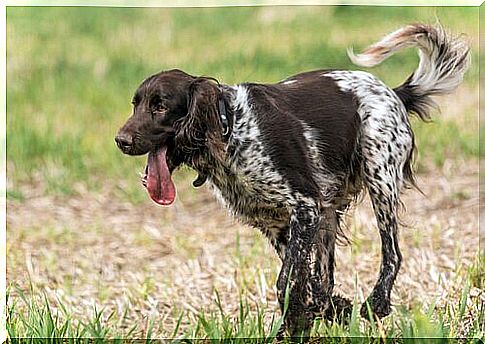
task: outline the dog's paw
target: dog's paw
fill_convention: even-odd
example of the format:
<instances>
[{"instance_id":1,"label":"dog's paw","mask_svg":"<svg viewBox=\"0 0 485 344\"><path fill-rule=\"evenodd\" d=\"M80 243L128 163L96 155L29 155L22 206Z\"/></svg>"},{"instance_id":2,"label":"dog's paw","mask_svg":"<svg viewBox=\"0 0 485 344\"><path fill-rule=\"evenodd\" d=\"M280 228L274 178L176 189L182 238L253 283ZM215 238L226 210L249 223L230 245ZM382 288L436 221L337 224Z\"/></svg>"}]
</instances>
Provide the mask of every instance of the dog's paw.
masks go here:
<instances>
[{"instance_id":1,"label":"dog's paw","mask_svg":"<svg viewBox=\"0 0 485 344\"><path fill-rule=\"evenodd\" d=\"M391 305L390 298L386 297L381 294L373 292L362 306L360 312L361 316L367 319L370 319L370 315L369 312L368 307L370 307L372 315L376 318L383 318L387 316L391 313Z\"/></svg>"},{"instance_id":2,"label":"dog's paw","mask_svg":"<svg viewBox=\"0 0 485 344\"><path fill-rule=\"evenodd\" d=\"M294 316L290 314L286 315L284 324L285 326L285 332L287 333L288 337L292 339L297 338L303 339L304 338L308 338L310 335L314 320L314 316L313 312L303 312Z\"/></svg>"},{"instance_id":3,"label":"dog's paw","mask_svg":"<svg viewBox=\"0 0 485 344\"><path fill-rule=\"evenodd\" d=\"M330 303L324 314L324 319L332 321L336 319L337 320L349 319L352 313L352 303L350 300L339 295L333 295L331 299Z\"/></svg>"}]
</instances>

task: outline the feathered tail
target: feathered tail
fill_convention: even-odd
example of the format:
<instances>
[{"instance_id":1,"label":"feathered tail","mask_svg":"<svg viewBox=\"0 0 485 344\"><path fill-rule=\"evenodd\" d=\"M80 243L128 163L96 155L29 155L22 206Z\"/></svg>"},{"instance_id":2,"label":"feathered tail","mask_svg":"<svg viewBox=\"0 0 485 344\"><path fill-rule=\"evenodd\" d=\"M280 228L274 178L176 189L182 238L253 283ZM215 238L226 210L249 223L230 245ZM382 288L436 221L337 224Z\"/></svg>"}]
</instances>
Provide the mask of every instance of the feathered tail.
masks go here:
<instances>
[{"instance_id":1,"label":"feathered tail","mask_svg":"<svg viewBox=\"0 0 485 344\"><path fill-rule=\"evenodd\" d=\"M429 120L429 110L436 105L430 96L446 94L454 91L463 80L463 76L470 63L470 50L467 42L460 37L453 37L447 34L441 26L435 27L423 24L413 24L404 27L387 35L380 41L365 49L362 53L355 55L349 49L348 54L353 63L361 66L370 67L378 64L399 50L406 47L418 47L420 60L419 65L415 72L409 76L405 82L394 90L404 104L408 112L416 114L423 120Z\"/></svg>"}]
</instances>

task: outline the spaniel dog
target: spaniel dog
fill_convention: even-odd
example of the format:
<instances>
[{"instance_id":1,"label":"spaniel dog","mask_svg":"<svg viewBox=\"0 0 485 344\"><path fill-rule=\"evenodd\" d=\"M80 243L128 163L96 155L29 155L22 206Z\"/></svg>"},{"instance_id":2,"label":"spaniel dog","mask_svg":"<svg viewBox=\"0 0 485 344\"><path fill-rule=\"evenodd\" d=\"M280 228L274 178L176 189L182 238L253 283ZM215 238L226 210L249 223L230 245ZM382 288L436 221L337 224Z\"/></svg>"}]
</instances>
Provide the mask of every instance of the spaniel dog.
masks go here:
<instances>
[{"instance_id":1,"label":"spaniel dog","mask_svg":"<svg viewBox=\"0 0 485 344\"><path fill-rule=\"evenodd\" d=\"M232 86L219 83L211 77L196 77L179 70L164 71L146 78L137 89L133 98L133 114L118 132L115 141L122 152L129 155L148 155L148 161L142 181L154 203L167 206L174 202L177 191L170 175L182 164L189 166L199 174L193 185L197 187L207 182L223 203L243 222L262 231L274 247L283 262L277 282L278 299L285 316L284 327L292 336L310 330L316 316L329 317L332 313L331 308L343 303L342 298L332 297L334 282L334 248L340 232L341 216L364 189L368 191L376 218L382 245L382 258L377 281L361 312L366 317L369 308L376 317L384 317L391 312L391 290L402 261L398 243L398 210L402 188L415 185L412 164L415 147L409 116L413 114L426 121L434 104L430 96L450 93L459 85L469 64L469 46L462 39L446 34L442 28L421 24L414 24L398 29L356 56L349 49L349 56L355 64L368 67L378 64L401 48L418 47L420 57L419 66L399 87L391 89L373 75L363 71L319 70L297 74L275 84L243 83Z\"/></svg>"}]
</instances>

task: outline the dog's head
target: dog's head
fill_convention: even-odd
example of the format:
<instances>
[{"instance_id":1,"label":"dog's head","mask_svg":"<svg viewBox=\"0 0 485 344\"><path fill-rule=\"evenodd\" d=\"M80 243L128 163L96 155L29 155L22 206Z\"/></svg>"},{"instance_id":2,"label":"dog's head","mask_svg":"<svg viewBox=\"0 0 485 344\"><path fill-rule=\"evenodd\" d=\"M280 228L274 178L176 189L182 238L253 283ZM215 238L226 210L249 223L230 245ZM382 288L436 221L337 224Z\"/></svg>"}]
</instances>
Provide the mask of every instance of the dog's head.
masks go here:
<instances>
[{"instance_id":1,"label":"dog's head","mask_svg":"<svg viewBox=\"0 0 485 344\"><path fill-rule=\"evenodd\" d=\"M201 77L195 77L179 70L172 70L153 75L142 82L136 91L133 100L133 114L121 128L115 139L117 145L123 153L131 155L143 155L148 153L148 160L143 181L153 201L161 205L171 205L175 198L175 187L172 181L171 174L178 166L184 163L197 169L204 157L209 154L218 160L224 155L223 132L223 127L219 114L219 105L222 98L222 93L218 85L213 79Z\"/></svg>"}]
</instances>

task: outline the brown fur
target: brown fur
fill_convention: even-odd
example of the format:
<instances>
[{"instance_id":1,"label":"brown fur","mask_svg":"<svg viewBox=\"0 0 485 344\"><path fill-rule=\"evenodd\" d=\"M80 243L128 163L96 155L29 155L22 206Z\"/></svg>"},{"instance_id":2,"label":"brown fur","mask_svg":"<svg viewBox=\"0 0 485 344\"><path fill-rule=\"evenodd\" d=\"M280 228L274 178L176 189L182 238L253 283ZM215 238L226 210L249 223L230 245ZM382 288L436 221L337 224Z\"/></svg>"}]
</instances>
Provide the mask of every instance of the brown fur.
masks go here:
<instances>
[{"instance_id":1,"label":"brown fur","mask_svg":"<svg viewBox=\"0 0 485 344\"><path fill-rule=\"evenodd\" d=\"M208 148L212 156L218 160L222 161L226 154L224 140L222 133L222 125L219 116L217 105L222 94L218 86L213 82L206 78L197 78L190 86L189 96L188 113L180 122L175 139L176 146L182 147L189 153L199 153Z\"/></svg>"}]
</instances>

